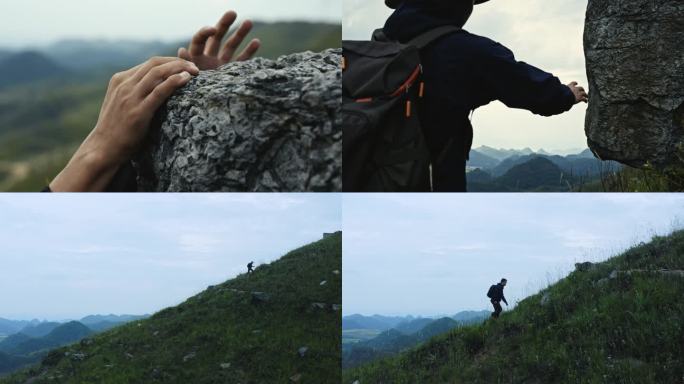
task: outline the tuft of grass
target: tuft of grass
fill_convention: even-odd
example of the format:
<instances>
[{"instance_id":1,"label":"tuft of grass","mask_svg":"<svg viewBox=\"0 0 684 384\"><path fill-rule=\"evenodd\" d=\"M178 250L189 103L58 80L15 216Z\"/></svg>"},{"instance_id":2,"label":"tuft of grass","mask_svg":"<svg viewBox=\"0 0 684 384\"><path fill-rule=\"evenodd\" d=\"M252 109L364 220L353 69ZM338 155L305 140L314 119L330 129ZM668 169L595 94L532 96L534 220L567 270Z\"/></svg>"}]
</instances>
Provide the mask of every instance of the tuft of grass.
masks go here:
<instances>
[{"instance_id":1,"label":"tuft of grass","mask_svg":"<svg viewBox=\"0 0 684 384\"><path fill-rule=\"evenodd\" d=\"M341 312L332 308L331 304L341 304L341 233L332 236L292 251L273 263L259 266L252 275L243 274L222 284L213 286L175 307L164 309L148 319L131 323L96 336L89 340L50 352L40 365L0 380L2 384L26 383L28 379L33 383L198 383L288 383L291 377L301 375L301 383L340 383L341 339ZM270 297L264 302L255 301L251 292L264 292ZM314 302L328 304L325 309L311 308ZM302 358L298 351L303 347L308 348Z\"/></svg>"},{"instance_id":2,"label":"tuft of grass","mask_svg":"<svg viewBox=\"0 0 684 384\"><path fill-rule=\"evenodd\" d=\"M361 384L390 383L394 384L411 383L502 383L614 383L637 384L679 383L684 380L684 327L684 276L661 271L684 270L684 231L679 231L667 236L656 236L648 244L642 243L607 261L593 265L587 272L576 271L540 292L523 300L514 310L503 314L499 320L490 320L481 325L461 328L435 338L426 344L395 357L375 362L343 372L343 383L350 384L358 379Z\"/></svg>"}]
</instances>

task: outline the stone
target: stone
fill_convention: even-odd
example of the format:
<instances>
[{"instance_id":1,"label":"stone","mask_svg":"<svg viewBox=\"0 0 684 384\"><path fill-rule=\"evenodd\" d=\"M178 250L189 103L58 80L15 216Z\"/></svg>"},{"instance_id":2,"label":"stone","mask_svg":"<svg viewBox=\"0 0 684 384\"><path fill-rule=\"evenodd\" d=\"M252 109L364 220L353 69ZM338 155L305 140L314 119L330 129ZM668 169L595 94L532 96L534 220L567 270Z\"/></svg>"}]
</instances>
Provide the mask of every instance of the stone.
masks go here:
<instances>
[{"instance_id":1,"label":"stone","mask_svg":"<svg viewBox=\"0 0 684 384\"><path fill-rule=\"evenodd\" d=\"M290 376L290 381L295 382L299 382L301 380L302 376L301 374L296 374L291 377Z\"/></svg>"},{"instance_id":2,"label":"stone","mask_svg":"<svg viewBox=\"0 0 684 384\"><path fill-rule=\"evenodd\" d=\"M269 294L264 292L251 292L252 297L252 301L255 303L262 303L269 302L271 298Z\"/></svg>"},{"instance_id":3,"label":"stone","mask_svg":"<svg viewBox=\"0 0 684 384\"><path fill-rule=\"evenodd\" d=\"M324 303L315 302L311 304L311 308L315 310L316 309L325 309L327 305Z\"/></svg>"},{"instance_id":4,"label":"stone","mask_svg":"<svg viewBox=\"0 0 684 384\"><path fill-rule=\"evenodd\" d=\"M196 352L192 352L190 353L189 353L183 357L183 362L186 362L190 360L195 358L196 356Z\"/></svg>"},{"instance_id":5,"label":"stone","mask_svg":"<svg viewBox=\"0 0 684 384\"><path fill-rule=\"evenodd\" d=\"M298 353L300 357L304 357L306 354L309 348L305 346L298 349Z\"/></svg>"},{"instance_id":6,"label":"stone","mask_svg":"<svg viewBox=\"0 0 684 384\"><path fill-rule=\"evenodd\" d=\"M231 363L221 363L220 366L221 369L229 369L231 367Z\"/></svg>"},{"instance_id":7,"label":"stone","mask_svg":"<svg viewBox=\"0 0 684 384\"><path fill-rule=\"evenodd\" d=\"M336 312L341 310L341 304L333 304L332 306L332 310Z\"/></svg>"},{"instance_id":8,"label":"stone","mask_svg":"<svg viewBox=\"0 0 684 384\"><path fill-rule=\"evenodd\" d=\"M641 167L649 164L658 170L681 163L684 152L684 40L684 3L680 0L588 0L584 36L584 47L589 85L590 99L585 122L585 129L589 146L598 157L605 160L615 160L634 167Z\"/></svg>"},{"instance_id":9,"label":"stone","mask_svg":"<svg viewBox=\"0 0 684 384\"><path fill-rule=\"evenodd\" d=\"M319 53L307 52L284 56L275 61L260 58L228 64L214 71L204 71L172 96L157 114L147 143L133 162L137 174L138 190L150 192L241 192L264 191L294 192L313 191L342 191L341 70L341 49L331 49Z\"/></svg>"},{"instance_id":10,"label":"stone","mask_svg":"<svg viewBox=\"0 0 684 384\"><path fill-rule=\"evenodd\" d=\"M581 263L575 263L575 267L576 271L583 272L585 272L591 270L594 266L594 264L590 262L585 262Z\"/></svg>"},{"instance_id":11,"label":"stone","mask_svg":"<svg viewBox=\"0 0 684 384\"><path fill-rule=\"evenodd\" d=\"M323 286L327 284L327 280L324 280L320 282L320 286Z\"/></svg>"},{"instance_id":12,"label":"stone","mask_svg":"<svg viewBox=\"0 0 684 384\"><path fill-rule=\"evenodd\" d=\"M618 271L616 270L614 270L610 273L609 278L610 279L616 279L618 276Z\"/></svg>"},{"instance_id":13,"label":"stone","mask_svg":"<svg viewBox=\"0 0 684 384\"><path fill-rule=\"evenodd\" d=\"M550 295L547 291L546 293L544 293L540 301L540 305L542 306L546 306L550 301Z\"/></svg>"}]
</instances>

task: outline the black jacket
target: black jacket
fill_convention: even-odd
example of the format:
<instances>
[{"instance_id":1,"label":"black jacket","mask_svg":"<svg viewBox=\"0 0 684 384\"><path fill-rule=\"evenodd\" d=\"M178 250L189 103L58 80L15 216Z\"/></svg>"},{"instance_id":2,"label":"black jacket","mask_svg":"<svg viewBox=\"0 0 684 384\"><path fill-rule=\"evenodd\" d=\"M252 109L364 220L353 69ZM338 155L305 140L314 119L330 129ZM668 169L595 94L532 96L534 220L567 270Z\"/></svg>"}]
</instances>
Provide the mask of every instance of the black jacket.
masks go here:
<instances>
[{"instance_id":1,"label":"black jacket","mask_svg":"<svg viewBox=\"0 0 684 384\"><path fill-rule=\"evenodd\" d=\"M462 30L442 38L423 51L421 57L424 69L425 96L421 105L421 120L434 162L446 161L449 168L459 167L465 178L465 163L472 144L472 127L469 120L470 112L495 100L499 100L509 107L526 109L536 114L548 116L562 113L571 109L575 101L573 93L554 76L526 63L517 61L510 50L498 43ZM406 42L430 29L455 23L454 15L441 8L449 6L415 2L409 2L401 5L386 21L384 32L390 39ZM511 129L524 129L524 127L511 127ZM446 190L455 188L447 185Z\"/></svg>"},{"instance_id":2,"label":"black jacket","mask_svg":"<svg viewBox=\"0 0 684 384\"><path fill-rule=\"evenodd\" d=\"M502 301L507 304L508 304L503 292L504 288L504 286L500 283L499 283L495 285L492 293L491 301Z\"/></svg>"}]
</instances>

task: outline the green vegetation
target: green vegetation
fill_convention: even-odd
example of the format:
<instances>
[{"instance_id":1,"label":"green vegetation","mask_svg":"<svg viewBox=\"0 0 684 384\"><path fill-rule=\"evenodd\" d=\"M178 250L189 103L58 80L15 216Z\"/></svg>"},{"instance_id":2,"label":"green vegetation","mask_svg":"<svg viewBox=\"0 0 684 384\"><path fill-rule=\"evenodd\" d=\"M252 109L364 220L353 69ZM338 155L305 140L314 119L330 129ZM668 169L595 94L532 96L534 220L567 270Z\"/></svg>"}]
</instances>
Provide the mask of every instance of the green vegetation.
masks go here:
<instances>
[{"instance_id":1,"label":"green vegetation","mask_svg":"<svg viewBox=\"0 0 684 384\"><path fill-rule=\"evenodd\" d=\"M629 383L640 384L680 383L684 375L684 343L684 301L684 230L665 237L654 237L649 244L640 244L605 262L580 268L555 284L520 302L514 310L504 313L501 318L480 325L461 328L435 338L423 345L396 357L379 361L344 372L343 382L350 384L358 379L361 384L384 383L400 384L405 383Z\"/></svg>"},{"instance_id":2,"label":"green vegetation","mask_svg":"<svg viewBox=\"0 0 684 384\"><path fill-rule=\"evenodd\" d=\"M260 266L250 275L241 275L220 285L213 286L175 307L165 309L147 319L133 322L87 339L78 344L50 352L40 365L0 380L2 384L31 382L36 384L53 382L50 377L57 378L59 383L288 383L291 377L304 383L340 383L341 318L338 306L341 302L341 232L322 240L292 251L273 263Z\"/></svg>"},{"instance_id":3,"label":"green vegetation","mask_svg":"<svg viewBox=\"0 0 684 384\"><path fill-rule=\"evenodd\" d=\"M65 55L58 44L42 52L7 54L0 57L0 69L4 63L19 71L25 65L31 68L31 76L19 78L0 71L0 191L39 191L64 167L76 148L96 124L103 98L111 75L145 60L154 55L175 55L177 47L184 46L189 42L160 43L110 42L99 42L95 43L75 40L61 43L72 56L87 58L88 66L55 70L80 61ZM318 51L341 46L341 25L300 22L256 23L251 36L260 38L263 46L257 55L273 59L285 54L306 50Z\"/></svg>"}]
</instances>

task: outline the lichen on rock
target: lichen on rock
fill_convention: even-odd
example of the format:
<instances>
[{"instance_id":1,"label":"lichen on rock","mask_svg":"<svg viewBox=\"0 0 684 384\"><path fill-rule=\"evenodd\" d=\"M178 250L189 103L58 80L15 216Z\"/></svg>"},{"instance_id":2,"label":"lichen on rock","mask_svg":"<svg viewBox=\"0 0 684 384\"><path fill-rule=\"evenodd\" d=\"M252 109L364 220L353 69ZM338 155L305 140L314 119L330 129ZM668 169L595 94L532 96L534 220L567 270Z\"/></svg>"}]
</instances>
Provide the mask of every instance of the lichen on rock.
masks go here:
<instances>
[{"instance_id":1,"label":"lichen on rock","mask_svg":"<svg viewBox=\"0 0 684 384\"><path fill-rule=\"evenodd\" d=\"M639 167L649 164L660 169L679 163L684 149L684 36L684 2L680 0L589 0L587 9L584 42L590 97L585 126L589 147L602 159L616 160L632 166Z\"/></svg>"},{"instance_id":2,"label":"lichen on rock","mask_svg":"<svg viewBox=\"0 0 684 384\"><path fill-rule=\"evenodd\" d=\"M243 62L230 63L214 71L204 71L185 87L174 94L157 114L149 141L134 162L138 176L138 188L142 191L186 191L190 192L233 191L249 192L254 191L340 191L342 170L341 89L341 49L333 49L317 53L307 52L284 56L275 61L259 58Z\"/></svg>"}]
</instances>

